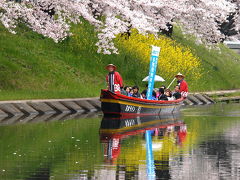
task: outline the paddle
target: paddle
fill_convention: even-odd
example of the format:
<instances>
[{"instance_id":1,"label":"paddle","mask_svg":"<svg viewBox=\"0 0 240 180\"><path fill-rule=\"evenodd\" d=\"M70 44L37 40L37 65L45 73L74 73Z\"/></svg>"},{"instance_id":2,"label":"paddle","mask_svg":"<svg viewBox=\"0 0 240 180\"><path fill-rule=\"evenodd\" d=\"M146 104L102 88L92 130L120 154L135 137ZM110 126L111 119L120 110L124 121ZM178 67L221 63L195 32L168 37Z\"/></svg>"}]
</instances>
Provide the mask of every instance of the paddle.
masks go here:
<instances>
[{"instance_id":1,"label":"paddle","mask_svg":"<svg viewBox=\"0 0 240 180\"><path fill-rule=\"evenodd\" d=\"M174 77L174 78L167 88L168 90L170 87L176 79L176 77Z\"/></svg>"}]
</instances>

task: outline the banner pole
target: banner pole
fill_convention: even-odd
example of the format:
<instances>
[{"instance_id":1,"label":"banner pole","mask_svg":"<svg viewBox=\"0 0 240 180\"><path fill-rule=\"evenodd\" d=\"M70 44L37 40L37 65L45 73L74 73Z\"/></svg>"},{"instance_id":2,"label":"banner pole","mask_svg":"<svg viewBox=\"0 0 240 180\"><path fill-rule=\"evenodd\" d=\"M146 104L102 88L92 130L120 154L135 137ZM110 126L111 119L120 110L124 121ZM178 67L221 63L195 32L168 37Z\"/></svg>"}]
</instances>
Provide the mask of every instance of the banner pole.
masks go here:
<instances>
[{"instance_id":1,"label":"banner pole","mask_svg":"<svg viewBox=\"0 0 240 180\"><path fill-rule=\"evenodd\" d=\"M148 82L147 99L150 100L152 99L152 94L154 86L155 81L155 77L157 69L158 60L160 52L160 47L154 46L152 46L152 50L151 55L150 62L149 77Z\"/></svg>"}]
</instances>

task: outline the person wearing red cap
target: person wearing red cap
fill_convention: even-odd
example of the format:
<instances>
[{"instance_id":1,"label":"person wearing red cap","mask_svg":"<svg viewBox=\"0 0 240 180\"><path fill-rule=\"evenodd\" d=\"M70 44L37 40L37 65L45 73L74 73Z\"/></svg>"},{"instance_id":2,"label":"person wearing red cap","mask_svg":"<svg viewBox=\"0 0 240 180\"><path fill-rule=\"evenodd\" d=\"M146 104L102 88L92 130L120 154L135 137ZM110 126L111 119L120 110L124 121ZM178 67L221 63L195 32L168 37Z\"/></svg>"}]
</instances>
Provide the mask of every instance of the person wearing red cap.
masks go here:
<instances>
[{"instance_id":1,"label":"person wearing red cap","mask_svg":"<svg viewBox=\"0 0 240 180\"><path fill-rule=\"evenodd\" d=\"M179 93L180 92L182 97L186 98L188 95L188 85L186 81L184 79L185 76L183 74L179 73L175 76L178 81L178 84L180 87Z\"/></svg>"},{"instance_id":2,"label":"person wearing red cap","mask_svg":"<svg viewBox=\"0 0 240 180\"><path fill-rule=\"evenodd\" d=\"M121 92L122 87L123 89L123 81L121 76L116 70L117 67L113 64L108 64L106 67L106 68L109 72L106 77L106 79L108 86L108 90L115 93L120 94Z\"/></svg>"}]
</instances>

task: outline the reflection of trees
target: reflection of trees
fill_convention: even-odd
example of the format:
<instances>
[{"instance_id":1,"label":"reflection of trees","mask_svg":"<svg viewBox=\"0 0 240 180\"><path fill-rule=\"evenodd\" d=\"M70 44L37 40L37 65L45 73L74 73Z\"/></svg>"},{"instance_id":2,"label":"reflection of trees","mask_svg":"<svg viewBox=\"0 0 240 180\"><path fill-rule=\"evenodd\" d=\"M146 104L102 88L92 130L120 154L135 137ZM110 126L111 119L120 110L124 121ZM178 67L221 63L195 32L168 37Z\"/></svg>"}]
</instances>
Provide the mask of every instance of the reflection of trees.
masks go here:
<instances>
[{"instance_id":1,"label":"reflection of trees","mask_svg":"<svg viewBox=\"0 0 240 180\"><path fill-rule=\"evenodd\" d=\"M192 147L190 152L183 157L181 163L170 163L171 175L175 175L171 178L176 179L236 179L240 179L239 168L240 170L240 130L240 123L228 120L222 121L222 119L214 120L218 123L213 126L209 126L211 124L214 124L209 117L208 120L210 122L206 122L207 127L209 125L208 132L203 133L204 129L198 131L198 136L202 142L196 141L197 149L196 147ZM193 129L190 127L191 130L197 131L197 129ZM202 124L206 123L203 120ZM228 128L230 124L231 128ZM176 161L180 161L178 158ZM201 127L201 125L197 128Z\"/></svg>"},{"instance_id":2,"label":"reflection of trees","mask_svg":"<svg viewBox=\"0 0 240 180\"><path fill-rule=\"evenodd\" d=\"M82 120L69 120L65 122L60 121L56 122L42 123L33 123L9 126L0 126L0 130L1 134L0 139L1 144L0 149L0 154L1 158L0 165L0 169L5 171L0 173L0 179L51 179L48 177L53 176L58 180L66 179L66 175L69 174L68 177L76 175L77 176L92 176L95 164L101 164L103 160L101 148L100 147L98 130L100 123L100 119L86 119Z\"/></svg>"},{"instance_id":3,"label":"reflection of trees","mask_svg":"<svg viewBox=\"0 0 240 180\"><path fill-rule=\"evenodd\" d=\"M203 142L204 143L200 144L201 150L202 151L208 156L215 156L216 158L216 167L219 167L221 163L221 162L225 161L226 167L230 169L231 167L231 165L229 161L228 160L230 159L229 152L229 147L231 146L231 142L230 144L229 140L222 139L220 140L215 140Z\"/></svg>"},{"instance_id":4,"label":"reflection of trees","mask_svg":"<svg viewBox=\"0 0 240 180\"><path fill-rule=\"evenodd\" d=\"M156 160L154 161L155 167L156 178L158 179L162 178L160 179L170 179L171 175L170 174L169 159L169 156L168 158L167 156L165 161L163 160L160 161Z\"/></svg>"},{"instance_id":5,"label":"reflection of trees","mask_svg":"<svg viewBox=\"0 0 240 180\"><path fill-rule=\"evenodd\" d=\"M50 178L50 168L42 168L40 169L39 169L35 172L37 173L35 173L25 180L32 180L36 179L41 180L49 180Z\"/></svg>"},{"instance_id":6,"label":"reflection of trees","mask_svg":"<svg viewBox=\"0 0 240 180\"><path fill-rule=\"evenodd\" d=\"M204 142L200 145L200 150L205 153L206 153L207 158L212 159L212 162L216 165L214 166L218 169L220 178L225 178L229 176L235 177L236 179L240 179L239 170L240 166L239 162L240 158L240 148L239 139L240 131L239 133L240 124L237 124L236 126L227 130L222 136L218 137L218 140L212 140Z\"/></svg>"}]
</instances>

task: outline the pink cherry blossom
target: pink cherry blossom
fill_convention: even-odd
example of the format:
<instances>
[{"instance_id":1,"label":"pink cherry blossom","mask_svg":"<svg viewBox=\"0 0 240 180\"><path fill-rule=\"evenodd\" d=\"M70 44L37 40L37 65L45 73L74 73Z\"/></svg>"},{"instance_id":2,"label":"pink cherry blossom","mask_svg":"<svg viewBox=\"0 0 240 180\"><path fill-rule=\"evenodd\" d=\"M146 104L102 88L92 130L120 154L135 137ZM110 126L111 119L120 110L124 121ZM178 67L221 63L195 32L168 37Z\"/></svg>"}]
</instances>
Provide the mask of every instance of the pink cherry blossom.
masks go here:
<instances>
[{"instance_id":1,"label":"pink cherry blossom","mask_svg":"<svg viewBox=\"0 0 240 180\"><path fill-rule=\"evenodd\" d=\"M66 37L71 35L70 29L71 25L81 23L81 17L93 25L98 33L98 41L95 46L98 46L98 52L106 54L117 53L117 49L114 45L113 40L117 34L126 32L135 27L140 33L145 34L151 33L156 35L162 29L168 30L167 24L176 24L180 26L185 34L191 34L197 37L197 41L208 44L220 42L225 36L219 31L219 23L224 22L230 13L236 13L235 22L236 31L240 29L239 4L239 0L235 0L235 2L231 2L227 0L23 0L19 3L7 0L0 0L0 22L12 33L16 33L15 30L18 23L24 23L30 28L43 36L51 38L56 42L63 41Z\"/></svg>"}]
</instances>

